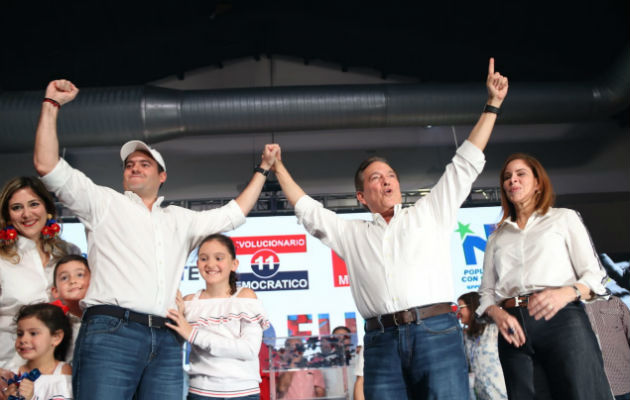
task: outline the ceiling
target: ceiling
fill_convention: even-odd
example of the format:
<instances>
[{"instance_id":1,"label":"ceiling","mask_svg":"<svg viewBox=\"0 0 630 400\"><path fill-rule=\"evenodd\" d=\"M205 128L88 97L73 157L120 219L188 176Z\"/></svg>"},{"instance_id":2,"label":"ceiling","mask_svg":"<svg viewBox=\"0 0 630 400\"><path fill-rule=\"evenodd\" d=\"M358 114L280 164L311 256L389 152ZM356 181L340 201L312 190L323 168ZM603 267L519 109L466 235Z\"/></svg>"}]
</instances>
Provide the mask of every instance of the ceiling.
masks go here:
<instances>
[{"instance_id":1,"label":"ceiling","mask_svg":"<svg viewBox=\"0 0 630 400\"><path fill-rule=\"evenodd\" d=\"M105 1L101 0L33 2L6 0L0 4L1 55L0 90L30 90L42 88L49 80L62 76L70 77L80 87L144 84L170 75L184 76L188 71L207 66L222 66L234 59L275 55L295 57L306 63L319 62L331 63L344 70L372 70L382 77L397 75L413 78L423 82L453 82L478 81L478 68L492 55L500 61L498 68L509 73L513 82L542 81L586 81L597 78L628 43L630 3L622 0L578 0L570 2L534 1L387 1L344 0L216 1L181 0L177 1Z\"/></svg>"}]
</instances>

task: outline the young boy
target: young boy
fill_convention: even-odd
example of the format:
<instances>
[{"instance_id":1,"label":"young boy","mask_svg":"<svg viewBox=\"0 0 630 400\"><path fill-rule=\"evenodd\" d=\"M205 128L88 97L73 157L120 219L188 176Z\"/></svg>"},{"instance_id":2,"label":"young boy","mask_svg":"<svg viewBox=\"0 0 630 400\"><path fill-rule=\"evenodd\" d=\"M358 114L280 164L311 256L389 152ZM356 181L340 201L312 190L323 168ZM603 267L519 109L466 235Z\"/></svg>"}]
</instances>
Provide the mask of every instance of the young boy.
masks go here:
<instances>
[{"instance_id":1,"label":"young boy","mask_svg":"<svg viewBox=\"0 0 630 400\"><path fill-rule=\"evenodd\" d=\"M80 328L83 311L80 306L79 303L85 296L90 283L90 271L87 260L80 255L68 255L61 258L57 263L54 270L54 277L53 286L51 290L52 295L63 303L69 309L67 314L72 326L72 340L68 350L67 362L71 363L73 356L74 344Z\"/></svg>"}]
</instances>

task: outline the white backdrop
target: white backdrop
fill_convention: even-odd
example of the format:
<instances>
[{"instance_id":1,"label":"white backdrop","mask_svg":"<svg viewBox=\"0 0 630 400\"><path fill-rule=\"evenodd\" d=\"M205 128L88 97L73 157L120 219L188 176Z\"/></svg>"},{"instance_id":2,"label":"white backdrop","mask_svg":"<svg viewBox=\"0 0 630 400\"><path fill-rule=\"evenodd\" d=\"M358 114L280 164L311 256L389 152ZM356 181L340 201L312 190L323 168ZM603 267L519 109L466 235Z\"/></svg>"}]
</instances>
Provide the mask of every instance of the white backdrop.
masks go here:
<instances>
[{"instance_id":1,"label":"white backdrop","mask_svg":"<svg viewBox=\"0 0 630 400\"><path fill-rule=\"evenodd\" d=\"M239 263L240 283L255 290L266 308L272 327L264 333L270 342L275 337L327 334L336 326L347 325L357 332L355 339L360 341L363 335L363 320L356 310L349 287L344 264L340 259L334 260L332 251L306 232L294 216L277 216L273 217L250 217L242 227L227 233L235 241ZM478 289L481 281L485 244L492 227L500 218L500 206L461 208L458 214L458 224L454 226L451 241L451 252L453 268L454 303L460 294ZM206 286L196 268L196 250L189 257L184 270L180 287L183 294L191 293ZM80 247L83 252L88 252L83 228L80 223L65 223L63 229L62 237ZM346 219L371 219L369 213L339 214Z\"/></svg>"}]
</instances>

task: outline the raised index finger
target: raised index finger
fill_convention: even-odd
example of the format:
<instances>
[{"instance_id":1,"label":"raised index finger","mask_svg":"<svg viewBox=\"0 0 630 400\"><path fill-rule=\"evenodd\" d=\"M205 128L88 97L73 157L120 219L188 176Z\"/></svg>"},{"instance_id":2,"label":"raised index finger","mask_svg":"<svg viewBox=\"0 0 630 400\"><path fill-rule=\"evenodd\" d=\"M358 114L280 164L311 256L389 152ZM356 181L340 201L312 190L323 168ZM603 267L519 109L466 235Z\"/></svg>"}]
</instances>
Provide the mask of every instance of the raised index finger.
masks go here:
<instances>
[{"instance_id":1,"label":"raised index finger","mask_svg":"<svg viewBox=\"0 0 630 400\"><path fill-rule=\"evenodd\" d=\"M489 59L488 72L489 75L493 75L494 73L494 58L492 57Z\"/></svg>"}]
</instances>

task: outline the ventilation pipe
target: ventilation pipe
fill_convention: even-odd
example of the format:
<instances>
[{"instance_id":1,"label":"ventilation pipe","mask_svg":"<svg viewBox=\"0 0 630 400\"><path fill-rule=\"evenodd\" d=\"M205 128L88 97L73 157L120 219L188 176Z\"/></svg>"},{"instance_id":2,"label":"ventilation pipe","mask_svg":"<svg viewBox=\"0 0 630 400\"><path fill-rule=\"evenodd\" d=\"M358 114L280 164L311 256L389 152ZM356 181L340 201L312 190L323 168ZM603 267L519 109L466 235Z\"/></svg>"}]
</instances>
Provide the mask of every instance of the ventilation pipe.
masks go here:
<instances>
[{"instance_id":1,"label":"ventilation pipe","mask_svg":"<svg viewBox=\"0 0 630 400\"><path fill-rule=\"evenodd\" d=\"M181 136L339 129L439 125L474 124L486 98L485 88L480 85L462 84L427 85L423 84L386 84L377 85L307 86L217 90L182 91L149 86L94 88L83 88L76 100L63 107L59 121L60 140L63 147L118 145L128 140L138 139L153 143ZM513 124L556 123L603 119L625 109L630 105L630 49L626 49L606 77L601 81L585 83L525 83L511 82L509 100L504 106L499 122ZM30 92L7 92L0 94L0 152L31 152L43 92Z\"/></svg>"}]
</instances>

